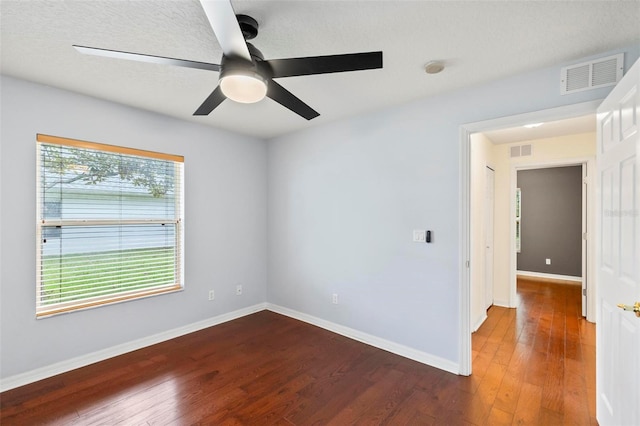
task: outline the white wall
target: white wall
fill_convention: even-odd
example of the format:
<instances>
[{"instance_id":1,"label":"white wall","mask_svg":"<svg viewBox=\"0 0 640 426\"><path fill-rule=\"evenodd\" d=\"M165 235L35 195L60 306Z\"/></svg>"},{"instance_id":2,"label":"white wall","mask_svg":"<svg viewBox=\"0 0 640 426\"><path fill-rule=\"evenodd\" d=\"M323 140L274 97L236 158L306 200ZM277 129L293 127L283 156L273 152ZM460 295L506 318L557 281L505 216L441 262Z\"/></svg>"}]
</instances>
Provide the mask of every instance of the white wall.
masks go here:
<instances>
[{"instance_id":1,"label":"white wall","mask_svg":"<svg viewBox=\"0 0 640 426\"><path fill-rule=\"evenodd\" d=\"M465 260L460 257L460 125L604 98L611 88L607 88L561 96L559 85L560 68L566 64L551 67L478 87L427 99L274 139L268 145L269 302L397 343L427 354L457 363L461 360L460 270ZM411 243L412 229L431 229L434 233L433 244ZM638 56L638 46L626 50L626 63L631 65ZM331 293L339 293L340 305L331 304ZM615 52L603 52L598 57Z\"/></svg>"},{"instance_id":2,"label":"white wall","mask_svg":"<svg viewBox=\"0 0 640 426\"><path fill-rule=\"evenodd\" d=\"M1 209L1 279L0 283L1 301L1 379L98 351L264 302L266 297L266 149L265 142L86 97L71 93L1 76ZM41 133L183 155L185 160L185 288L182 292L118 304L39 320L35 320L35 307L36 133ZM243 283L243 296L235 296L236 283ZM209 289L215 289L216 299L210 303L207 298Z\"/></svg>"}]
</instances>

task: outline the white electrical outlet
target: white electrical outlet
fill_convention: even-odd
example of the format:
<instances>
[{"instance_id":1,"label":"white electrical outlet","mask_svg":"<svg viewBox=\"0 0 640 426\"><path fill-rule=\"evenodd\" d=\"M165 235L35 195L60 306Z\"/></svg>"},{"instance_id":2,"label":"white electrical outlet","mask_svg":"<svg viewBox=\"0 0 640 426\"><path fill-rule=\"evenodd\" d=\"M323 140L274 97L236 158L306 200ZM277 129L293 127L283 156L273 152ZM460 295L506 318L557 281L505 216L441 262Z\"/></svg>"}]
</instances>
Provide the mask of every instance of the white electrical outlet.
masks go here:
<instances>
[{"instance_id":1,"label":"white electrical outlet","mask_svg":"<svg viewBox=\"0 0 640 426\"><path fill-rule=\"evenodd\" d=\"M208 300L214 300L215 297L214 290L210 290L208 294Z\"/></svg>"},{"instance_id":2,"label":"white electrical outlet","mask_svg":"<svg viewBox=\"0 0 640 426\"><path fill-rule=\"evenodd\" d=\"M546 265L551 265L551 260L550 258L546 258Z\"/></svg>"},{"instance_id":3,"label":"white electrical outlet","mask_svg":"<svg viewBox=\"0 0 640 426\"><path fill-rule=\"evenodd\" d=\"M338 304L338 294L334 293L333 295L332 293L332 304Z\"/></svg>"},{"instance_id":4,"label":"white electrical outlet","mask_svg":"<svg viewBox=\"0 0 640 426\"><path fill-rule=\"evenodd\" d=\"M242 285L238 284L237 286L236 284L236 295L242 295Z\"/></svg>"},{"instance_id":5,"label":"white electrical outlet","mask_svg":"<svg viewBox=\"0 0 640 426\"><path fill-rule=\"evenodd\" d=\"M426 230L413 230L413 242L422 242L422 243L426 242Z\"/></svg>"}]
</instances>

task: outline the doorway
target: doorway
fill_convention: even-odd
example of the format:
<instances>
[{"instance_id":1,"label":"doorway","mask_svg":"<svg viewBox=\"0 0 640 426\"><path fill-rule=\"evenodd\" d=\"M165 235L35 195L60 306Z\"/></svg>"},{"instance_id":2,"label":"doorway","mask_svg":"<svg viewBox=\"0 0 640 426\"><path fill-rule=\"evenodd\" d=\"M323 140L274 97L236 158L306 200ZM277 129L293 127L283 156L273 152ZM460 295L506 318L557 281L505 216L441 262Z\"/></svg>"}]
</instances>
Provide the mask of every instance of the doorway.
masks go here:
<instances>
[{"instance_id":1,"label":"doorway","mask_svg":"<svg viewBox=\"0 0 640 426\"><path fill-rule=\"evenodd\" d=\"M586 244L589 188L587 163L563 163L553 162L544 166L537 165L517 166L515 186L518 200L516 209L522 214L516 218L517 258L516 273L518 278L525 278L555 281L565 284L581 286L580 292L581 316L587 318L587 299L586 292L588 280L587 273L588 245Z\"/></svg>"},{"instance_id":2,"label":"doorway","mask_svg":"<svg viewBox=\"0 0 640 426\"><path fill-rule=\"evenodd\" d=\"M551 122L593 114L597 107L598 101L584 103L481 122L468 124L461 127L461 158L463 166L461 170L462 176L461 205L463 206L461 218L461 258L467 260L461 264L461 279L460 283L462 320L461 329L460 374L467 375L471 374L471 332L476 325L472 316L473 297L472 284L472 273L471 218L473 208L471 202L471 135L479 133L519 126L530 123L541 122ZM506 207L502 210L496 203L494 235L508 235L506 247L499 247L498 241L494 241L494 266L496 267L508 258L509 270L493 269L497 280L510 283L504 288L494 288L494 305L509 307L515 307L517 299L516 293L515 224L515 211L509 207L515 205L515 186L516 168L508 165L506 170L502 170L502 175L497 169L495 175L496 188L505 183L500 179L506 179L508 187L514 186L506 202ZM591 170L594 162L592 155L581 157L567 158L576 163L586 162ZM588 221L587 234L591 233L595 225L592 214ZM501 224L507 224L508 230L502 234L496 229ZM587 277L593 267L591 256L587 260ZM595 291L590 285L587 289L588 300L596 301L589 292ZM595 207L590 199L586 210L591 211ZM593 310L587 309L588 319L590 314L595 317ZM507 252L502 262L497 258ZM589 240L587 246L593 243ZM498 278L499 273L503 276Z\"/></svg>"}]
</instances>

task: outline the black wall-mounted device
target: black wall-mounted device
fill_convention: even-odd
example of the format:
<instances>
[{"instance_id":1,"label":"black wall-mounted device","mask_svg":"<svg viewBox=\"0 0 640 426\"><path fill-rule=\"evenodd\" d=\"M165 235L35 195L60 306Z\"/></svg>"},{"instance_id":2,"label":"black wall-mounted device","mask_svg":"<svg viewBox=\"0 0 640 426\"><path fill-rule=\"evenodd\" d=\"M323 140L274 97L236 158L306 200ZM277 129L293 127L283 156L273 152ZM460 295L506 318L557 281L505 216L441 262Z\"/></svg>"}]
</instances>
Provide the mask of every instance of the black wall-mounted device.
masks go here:
<instances>
[{"instance_id":1,"label":"black wall-mounted device","mask_svg":"<svg viewBox=\"0 0 640 426\"><path fill-rule=\"evenodd\" d=\"M432 234L430 230L427 230L426 233L426 241L427 243L431 243L431 239L432 235L430 234Z\"/></svg>"}]
</instances>

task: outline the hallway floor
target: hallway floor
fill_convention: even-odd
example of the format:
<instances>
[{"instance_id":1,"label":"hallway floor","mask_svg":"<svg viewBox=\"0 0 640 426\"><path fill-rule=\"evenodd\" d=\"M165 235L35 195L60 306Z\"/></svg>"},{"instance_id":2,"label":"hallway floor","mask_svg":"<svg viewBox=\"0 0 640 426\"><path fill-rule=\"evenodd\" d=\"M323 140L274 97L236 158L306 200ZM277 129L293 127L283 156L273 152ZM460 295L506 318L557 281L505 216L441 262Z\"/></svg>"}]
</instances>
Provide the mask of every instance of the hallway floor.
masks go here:
<instances>
[{"instance_id":1,"label":"hallway floor","mask_svg":"<svg viewBox=\"0 0 640 426\"><path fill-rule=\"evenodd\" d=\"M518 305L516 310L492 306L488 312L488 319L472 337L473 374L470 378L470 391L481 396L484 401L492 407L486 424L538 424L542 425L573 424L582 425L597 424L595 417L595 324L587 322L581 315L581 287L577 285L563 285L532 280L518 279Z\"/></svg>"}]
</instances>

